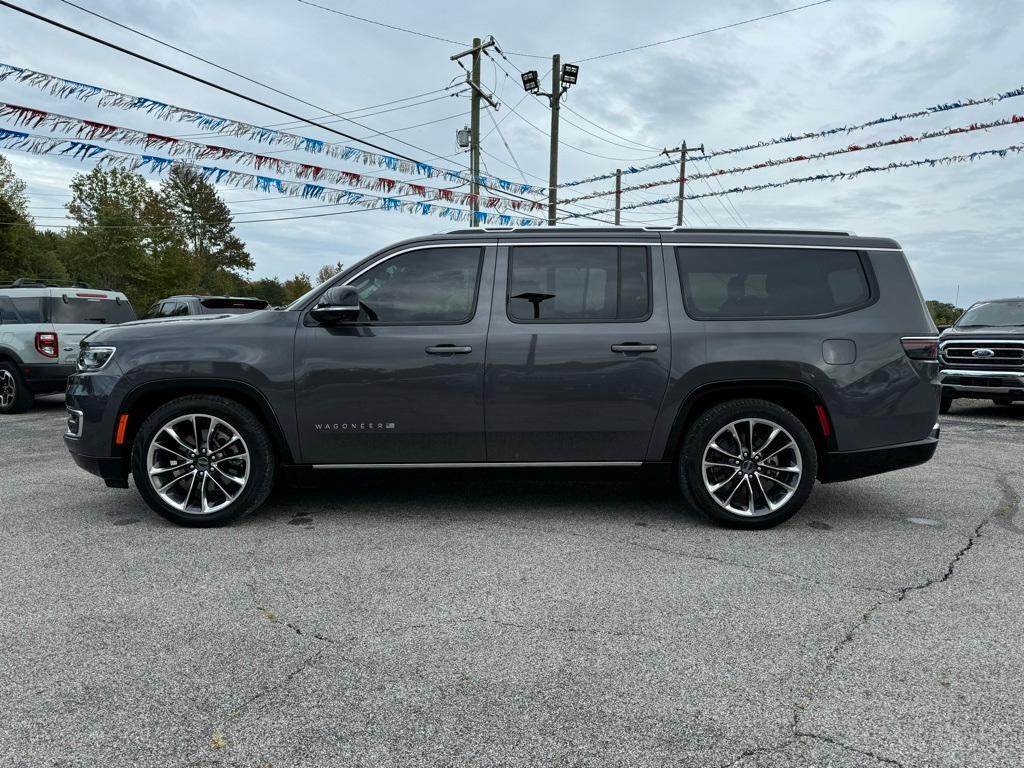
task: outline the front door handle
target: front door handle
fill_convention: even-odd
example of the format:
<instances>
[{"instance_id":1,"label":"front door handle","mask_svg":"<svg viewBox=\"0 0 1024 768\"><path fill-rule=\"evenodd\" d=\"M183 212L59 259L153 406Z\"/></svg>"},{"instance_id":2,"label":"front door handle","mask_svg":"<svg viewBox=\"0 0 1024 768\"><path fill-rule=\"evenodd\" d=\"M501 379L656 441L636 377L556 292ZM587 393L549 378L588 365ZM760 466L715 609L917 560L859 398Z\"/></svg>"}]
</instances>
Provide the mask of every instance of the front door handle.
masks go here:
<instances>
[{"instance_id":1,"label":"front door handle","mask_svg":"<svg viewBox=\"0 0 1024 768\"><path fill-rule=\"evenodd\" d=\"M633 353L656 352L659 347L655 344L644 344L636 342L626 342L628 343L615 344L611 345L611 351L619 353Z\"/></svg>"},{"instance_id":2,"label":"front door handle","mask_svg":"<svg viewBox=\"0 0 1024 768\"><path fill-rule=\"evenodd\" d=\"M432 355L443 355L468 354L472 352L472 346L458 346L450 344L443 344L439 345L426 347L426 353Z\"/></svg>"}]
</instances>

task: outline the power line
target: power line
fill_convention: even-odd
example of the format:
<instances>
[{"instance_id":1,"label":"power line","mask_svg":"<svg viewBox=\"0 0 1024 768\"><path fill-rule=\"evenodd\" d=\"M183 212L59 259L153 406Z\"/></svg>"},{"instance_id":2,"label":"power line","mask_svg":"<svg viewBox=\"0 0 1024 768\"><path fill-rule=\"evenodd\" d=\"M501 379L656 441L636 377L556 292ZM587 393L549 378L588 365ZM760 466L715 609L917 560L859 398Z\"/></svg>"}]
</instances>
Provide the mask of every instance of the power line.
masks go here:
<instances>
[{"instance_id":1,"label":"power line","mask_svg":"<svg viewBox=\"0 0 1024 768\"><path fill-rule=\"evenodd\" d=\"M400 32L438 41L466 47L468 44L464 42L450 39L427 33L398 26L370 19L345 12L307 0L297 0L297 2L308 6L315 7L327 12L377 26Z\"/></svg>"},{"instance_id":2,"label":"power line","mask_svg":"<svg viewBox=\"0 0 1024 768\"><path fill-rule=\"evenodd\" d=\"M737 27L821 5L831 2L831 0L818 0L807 4L744 20L696 32L691 33L660 41L635 46L630 48L622 49L577 60L577 64L606 58L671 43Z\"/></svg>"}]
</instances>

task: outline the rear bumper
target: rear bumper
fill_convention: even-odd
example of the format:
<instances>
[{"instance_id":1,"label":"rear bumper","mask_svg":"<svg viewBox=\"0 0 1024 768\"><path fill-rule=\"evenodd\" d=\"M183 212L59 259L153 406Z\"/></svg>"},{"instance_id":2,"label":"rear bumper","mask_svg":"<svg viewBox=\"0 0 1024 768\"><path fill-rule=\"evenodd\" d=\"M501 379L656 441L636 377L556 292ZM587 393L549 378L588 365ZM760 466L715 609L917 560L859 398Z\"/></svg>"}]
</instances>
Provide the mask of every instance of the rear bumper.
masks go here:
<instances>
[{"instance_id":1,"label":"rear bumper","mask_svg":"<svg viewBox=\"0 0 1024 768\"><path fill-rule=\"evenodd\" d=\"M1024 400L1024 371L1001 371L979 370L943 369L940 374L943 397L969 397L990 398L996 396Z\"/></svg>"},{"instance_id":2,"label":"rear bumper","mask_svg":"<svg viewBox=\"0 0 1024 768\"><path fill-rule=\"evenodd\" d=\"M938 446L940 427L936 424L930 436L924 440L915 442L865 450L845 452L830 452L819 480L824 483L838 482L860 478L923 464L931 459Z\"/></svg>"},{"instance_id":3,"label":"rear bumper","mask_svg":"<svg viewBox=\"0 0 1024 768\"><path fill-rule=\"evenodd\" d=\"M21 364L21 370L22 376L28 388L35 394L39 395L56 393L65 391L68 377L74 373L76 369L75 365L52 363L42 364Z\"/></svg>"}]
</instances>

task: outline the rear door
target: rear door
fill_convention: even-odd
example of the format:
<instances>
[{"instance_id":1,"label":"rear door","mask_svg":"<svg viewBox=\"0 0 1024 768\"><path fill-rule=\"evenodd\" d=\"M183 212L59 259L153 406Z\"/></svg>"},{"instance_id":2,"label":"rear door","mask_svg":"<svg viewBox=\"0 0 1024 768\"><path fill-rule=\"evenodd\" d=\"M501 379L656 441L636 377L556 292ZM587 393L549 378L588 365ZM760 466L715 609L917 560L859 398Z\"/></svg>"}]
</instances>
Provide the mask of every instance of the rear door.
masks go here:
<instances>
[{"instance_id":1,"label":"rear door","mask_svg":"<svg viewBox=\"0 0 1024 768\"><path fill-rule=\"evenodd\" d=\"M664 289L664 263L657 237L634 241L605 240L557 241L510 241L499 248L493 315L489 337L486 382L487 453L489 462L520 463L630 463L643 461L668 380L671 353L670 334Z\"/></svg>"},{"instance_id":2,"label":"rear door","mask_svg":"<svg viewBox=\"0 0 1024 768\"><path fill-rule=\"evenodd\" d=\"M358 321L334 326L319 325L306 311L297 331L295 349L296 406L303 457L305 463L343 465L464 463L485 461L483 390L484 366L495 258L495 246L478 241L466 244L419 245L385 254L345 281L358 289L363 310Z\"/></svg>"}]
</instances>

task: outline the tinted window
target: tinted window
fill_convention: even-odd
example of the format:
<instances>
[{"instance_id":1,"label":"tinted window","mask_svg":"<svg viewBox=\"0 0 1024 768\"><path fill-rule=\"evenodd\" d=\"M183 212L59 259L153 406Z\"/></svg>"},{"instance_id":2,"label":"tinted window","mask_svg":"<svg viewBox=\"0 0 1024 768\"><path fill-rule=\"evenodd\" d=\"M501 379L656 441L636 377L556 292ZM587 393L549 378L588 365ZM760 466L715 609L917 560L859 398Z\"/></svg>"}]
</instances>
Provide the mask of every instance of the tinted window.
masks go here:
<instances>
[{"instance_id":1,"label":"tinted window","mask_svg":"<svg viewBox=\"0 0 1024 768\"><path fill-rule=\"evenodd\" d=\"M858 254L854 251L815 249L686 247L675 249L687 310L692 317L711 319L724 318L803 317L833 314L865 304L870 298L869 284Z\"/></svg>"},{"instance_id":2,"label":"tinted window","mask_svg":"<svg viewBox=\"0 0 1024 768\"><path fill-rule=\"evenodd\" d=\"M13 302L8 298L4 297L0 297L0 323L7 324L14 324L22 322L15 309Z\"/></svg>"},{"instance_id":3,"label":"tinted window","mask_svg":"<svg viewBox=\"0 0 1024 768\"><path fill-rule=\"evenodd\" d=\"M50 298L51 322L55 324L115 324L135 320L135 314L130 304L123 300L119 302L112 299L102 299L72 296L67 295L62 298Z\"/></svg>"},{"instance_id":4,"label":"tinted window","mask_svg":"<svg viewBox=\"0 0 1024 768\"><path fill-rule=\"evenodd\" d=\"M160 303L155 303L150 306L142 316L142 319L154 318L160 316Z\"/></svg>"},{"instance_id":5,"label":"tinted window","mask_svg":"<svg viewBox=\"0 0 1024 768\"><path fill-rule=\"evenodd\" d=\"M637 320L647 317L650 309L649 260L646 247L595 246L520 246L512 249L508 303L510 316L517 321L532 322Z\"/></svg>"},{"instance_id":6,"label":"tinted window","mask_svg":"<svg viewBox=\"0 0 1024 768\"><path fill-rule=\"evenodd\" d=\"M24 323L40 323L44 322L44 299L40 297L28 298L30 297L23 297L21 298L13 298L12 302L19 315Z\"/></svg>"},{"instance_id":7,"label":"tinted window","mask_svg":"<svg viewBox=\"0 0 1024 768\"><path fill-rule=\"evenodd\" d=\"M413 251L392 258L371 269L350 284L357 289L363 309L360 314L360 321L410 324L464 322L472 316L475 304L483 250L476 248L439 248Z\"/></svg>"},{"instance_id":8,"label":"tinted window","mask_svg":"<svg viewBox=\"0 0 1024 768\"><path fill-rule=\"evenodd\" d=\"M164 305L162 312L163 315L170 316L184 316L189 314L188 302L177 301L179 302L169 302Z\"/></svg>"},{"instance_id":9,"label":"tinted window","mask_svg":"<svg viewBox=\"0 0 1024 768\"><path fill-rule=\"evenodd\" d=\"M978 327L982 326L995 327L1005 327L1024 326L1024 300L1019 301L1005 301L980 304L969 308L956 323L956 327Z\"/></svg>"},{"instance_id":10,"label":"tinted window","mask_svg":"<svg viewBox=\"0 0 1024 768\"><path fill-rule=\"evenodd\" d=\"M238 298L207 298L199 301L206 314L243 314L258 310L266 309L269 305L266 301L260 299Z\"/></svg>"}]
</instances>

